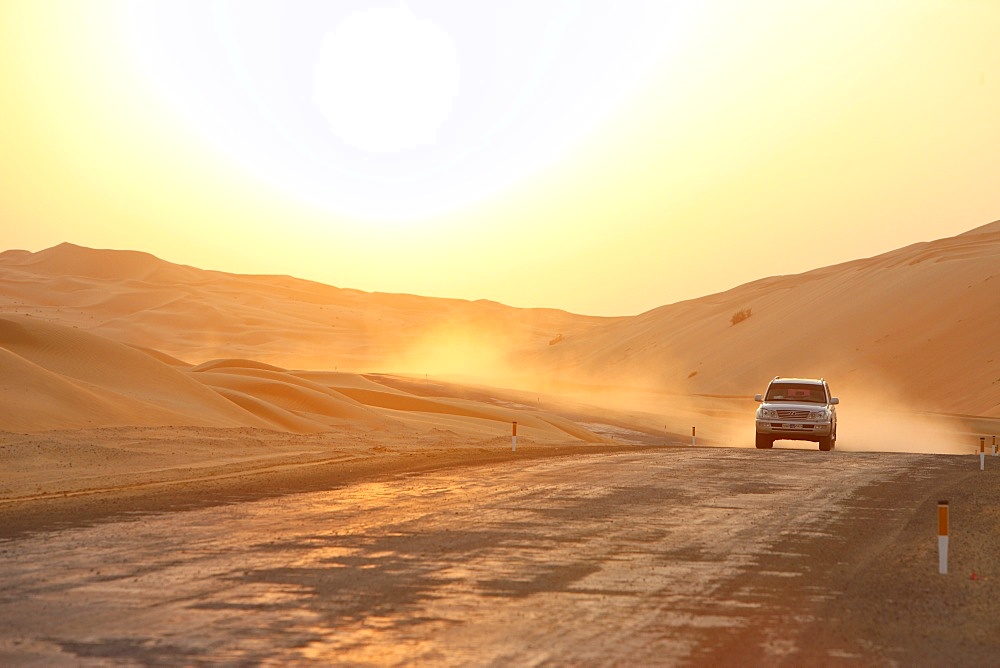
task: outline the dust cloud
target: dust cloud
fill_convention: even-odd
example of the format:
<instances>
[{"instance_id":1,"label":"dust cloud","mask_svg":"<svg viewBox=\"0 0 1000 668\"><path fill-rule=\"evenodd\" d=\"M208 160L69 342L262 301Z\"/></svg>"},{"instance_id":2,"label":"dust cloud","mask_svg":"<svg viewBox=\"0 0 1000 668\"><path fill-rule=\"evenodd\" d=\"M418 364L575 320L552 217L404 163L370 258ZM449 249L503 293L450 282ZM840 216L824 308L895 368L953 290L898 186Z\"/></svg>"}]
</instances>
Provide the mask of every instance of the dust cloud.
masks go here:
<instances>
[{"instance_id":1,"label":"dust cloud","mask_svg":"<svg viewBox=\"0 0 1000 668\"><path fill-rule=\"evenodd\" d=\"M417 336L413 343L405 347L403 351L382 361L382 366L393 373L477 381L490 384L509 385L517 378L511 367L506 350L508 346L501 334L484 328L450 324L426 329Z\"/></svg>"},{"instance_id":2,"label":"dust cloud","mask_svg":"<svg viewBox=\"0 0 1000 668\"><path fill-rule=\"evenodd\" d=\"M967 418L912 410L902 401L888 393L853 389L839 394L837 450L849 452L894 452L961 455L978 453L979 435L989 435L989 428L1000 434L1000 425L973 424ZM754 416L758 404L749 396L717 396L689 395L624 388L606 394L596 387L586 391L578 387L562 393L615 412L617 416L635 419L641 427L657 427L674 434L673 444L689 444L692 426L696 428L697 445L754 448ZM778 440L774 446L783 449L818 449L818 444L806 441Z\"/></svg>"},{"instance_id":3,"label":"dust cloud","mask_svg":"<svg viewBox=\"0 0 1000 668\"><path fill-rule=\"evenodd\" d=\"M975 443L966 428L958 419L928 414L910 413L878 407L865 406L840 410L837 449L847 451L903 452L914 453L945 454L970 454L978 450L978 438Z\"/></svg>"},{"instance_id":4,"label":"dust cloud","mask_svg":"<svg viewBox=\"0 0 1000 668\"><path fill-rule=\"evenodd\" d=\"M570 369L514 362L519 357L501 333L480 327L451 325L422 332L404 354L385 362L393 371L418 377L423 376L532 395L530 404L544 403L548 409L585 422L599 422L658 436L660 442L678 445L691 444L691 430L695 427L699 446L754 448L754 417L757 406L752 397L756 387L734 395L698 395L686 390L682 382L669 383L664 379L678 377L674 370L684 365L661 359L658 366L629 373L602 374L578 366ZM906 398L905 388L894 388L891 383L871 378L851 383L830 382L839 399L837 451L853 452L896 452L948 454L972 454L978 451L978 427L965 418L918 410ZM819 445L806 441L778 440L775 448L817 450Z\"/></svg>"},{"instance_id":5,"label":"dust cloud","mask_svg":"<svg viewBox=\"0 0 1000 668\"><path fill-rule=\"evenodd\" d=\"M971 454L974 448L967 427L960 418L917 410L906 400L904 390L885 382L864 384L844 385L839 395L841 403L838 407L838 436L837 449L847 451L897 452L940 454Z\"/></svg>"}]
</instances>

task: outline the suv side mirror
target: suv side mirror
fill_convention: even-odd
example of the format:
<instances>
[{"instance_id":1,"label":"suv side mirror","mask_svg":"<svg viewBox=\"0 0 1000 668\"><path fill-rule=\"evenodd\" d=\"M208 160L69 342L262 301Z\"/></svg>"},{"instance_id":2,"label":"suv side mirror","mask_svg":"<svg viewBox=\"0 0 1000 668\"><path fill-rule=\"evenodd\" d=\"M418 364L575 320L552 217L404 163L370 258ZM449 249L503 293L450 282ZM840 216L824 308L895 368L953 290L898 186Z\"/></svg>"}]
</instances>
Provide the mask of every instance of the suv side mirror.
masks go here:
<instances>
[{"instance_id":1,"label":"suv side mirror","mask_svg":"<svg viewBox=\"0 0 1000 668\"><path fill-rule=\"evenodd\" d=\"M839 404L839 398L835 397L834 397L830 399L830 404L833 405Z\"/></svg>"},{"instance_id":2,"label":"suv side mirror","mask_svg":"<svg viewBox=\"0 0 1000 668\"><path fill-rule=\"evenodd\" d=\"M762 402L763 400L763 396L760 394L756 394L754 398L755 401L758 402Z\"/></svg>"}]
</instances>

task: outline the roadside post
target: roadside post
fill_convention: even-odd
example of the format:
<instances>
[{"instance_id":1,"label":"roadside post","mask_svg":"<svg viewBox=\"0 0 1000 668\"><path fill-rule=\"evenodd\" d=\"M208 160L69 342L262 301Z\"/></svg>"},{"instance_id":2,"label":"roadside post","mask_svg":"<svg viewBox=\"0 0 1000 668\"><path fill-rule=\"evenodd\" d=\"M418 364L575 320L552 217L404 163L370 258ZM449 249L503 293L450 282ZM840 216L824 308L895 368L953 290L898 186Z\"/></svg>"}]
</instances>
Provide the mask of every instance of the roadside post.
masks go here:
<instances>
[{"instance_id":1,"label":"roadside post","mask_svg":"<svg viewBox=\"0 0 1000 668\"><path fill-rule=\"evenodd\" d=\"M512 452L516 452L517 436L517 421L513 421L512 426Z\"/></svg>"},{"instance_id":2,"label":"roadside post","mask_svg":"<svg viewBox=\"0 0 1000 668\"><path fill-rule=\"evenodd\" d=\"M939 558L939 574L947 574L948 549L949 533L949 508L948 501L945 500L938 503L938 536Z\"/></svg>"},{"instance_id":3,"label":"roadside post","mask_svg":"<svg viewBox=\"0 0 1000 668\"><path fill-rule=\"evenodd\" d=\"M996 435L992 436L992 453L994 457L998 456L997 444L996 439Z\"/></svg>"},{"instance_id":4,"label":"roadside post","mask_svg":"<svg viewBox=\"0 0 1000 668\"><path fill-rule=\"evenodd\" d=\"M979 452L980 466L980 470L984 470L985 466L985 437L980 437L980 448Z\"/></svg>"},{"instance_id":5,"label":"roadside post","mask_svg":"<svg viewBox=\"0 0 1000 668\"><path fill-rule=\"evenodd\" d=\"M692 426L692 430L691 431L692 435L691 440L691 446L695 446L696 444L696 427Z\"/></svg>"}]
</instances>

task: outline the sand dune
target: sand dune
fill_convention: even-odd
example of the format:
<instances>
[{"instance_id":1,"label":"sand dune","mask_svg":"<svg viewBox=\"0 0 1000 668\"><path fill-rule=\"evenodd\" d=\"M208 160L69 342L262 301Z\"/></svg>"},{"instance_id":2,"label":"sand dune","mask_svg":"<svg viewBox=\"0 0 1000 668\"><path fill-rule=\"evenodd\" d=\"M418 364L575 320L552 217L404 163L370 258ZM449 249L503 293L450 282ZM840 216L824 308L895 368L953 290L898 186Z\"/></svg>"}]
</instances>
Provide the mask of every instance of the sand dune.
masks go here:
<instances>
[{"instance_id":1,"label":"sand dune","mask_svg":"<svg viewBox=\"0 0 1000 668\"><path fill-rule=\"evenodd\" d=\"M0 317L0 395L6 408L0 415L0 431L37 432L49 430L106 426L181 426L248 427L306 434L346 427L352 430L381 429L422 431L444 429L482 436L506 434L515 419L522 425L522 433L539 442L574 441L601 442L605 439L563 418L538 411L528 412L481 401L420 396L350 373L294 372L250 360L228 358L190 366L163 355L152 355L95 334L25 316Z\"/></svg>"},{"instance_id":2,"label":"sand dune","mask_svg":"<svg viewBox=\"0 0 1000 668\"><path fill-rule=\"evenodd\" d=\"M774 375L826 376L837 390L931 411L1000 416L1000 221L956 237L914 245L885 254L796 275L767 278L718 294L667 306L565 338L557 345L538 349L528 357L531 365L551 369L554 377L597 383L654 388L684 394L753 395ZM750 317L733 325L732 316L742 309L751 309Z\"/></svg>"},{"instance_id":3,"label":"sand dune","mask_svg":"<svg viewBox=\"0 0 1000 668\"><path fill-rule=\"evenodd\" d=\"M4 406L0 429L20 432L41 429L53 429L126 423L131 415L147 415L141 403L116 396L99 388L89 387L47 370L0 346L0 388Z\"/></svg>"},{"instance_id":4,"label":"sand dune","mask_svg":"<svg viewBox=\"0 0 1000 668\"><path fill-rule=\"evenodd\" d=\"M881 401L918 410L1000 417L1000 325L1000 221L963 234L797 275L776 276L627 318L594 318L545 309L517 309L493 303L365 293L282 276L242 276L175 265L145 253L88 249L66 244L35 253L8 251L0 254L0 313L8 316L2 329L5 366L25 380L6 385L41 387L54 377L62 383L59 400L78 407L93 400L91 409L61 410L53 425L136 422L258 426L308 432L345 421L412 419L416 413L492 423L513 419L487 402L412 395L358 374L366 371L461 376L480 383L559 393L595 390L597 404L634 391L652 392L656 403L664 396L751 396L774 375L825 375L838 393L852 395L854 403ZM19 425L45 422L28 406L44 407L43 400L25 395ZM531 428L571 432L538 418ZM733 314L748 308L751 316L734 324Z\"/></svg>"},{"instance_id":5,"label":"sand dune","mask_svg":"<svg viewBox=\"0 0 1000 668\"><path fill-rule=\"evenodd\" d=\"M256 374L232 370L228 373L212 372L192 372L199 381L216 390L224 389L230 392L237 392L266 401L273 405L294 413L317 421L342 420L365 421L374 419L377 414L345 395L284 373L255 370Z\"/></svg>"},{"instance_id":6,"label":"sand dune","mask_svg":"<svg viewBox=\"0 0 1000 668\"><path fill-rule=\"evenodd\" d=\"M564 333L583 331L605 319L579 316L552 309L517 309L486 301L468 301L370 293L338 288L289 277L234 275L171 264L144 253L88 249L68 243L34 253L9 251L0 255L0 313L22 313L94 332L124 343L155 350L194 363L223 358L245 358L285 368L426 373L463 372L481 376L498 374L506 368L505 349L534 348Z\"/></svg>"},{"instance_id":7,"label":"sand dune","mask_svg":"<svg viewBox=\"0 0 1000 668\"><path fill-rule=\"evenodd\" d=\"M2 367L4 411L0 417L0 429L33 431L58 428L113 425L147 426L179 424L213 426L268 426L263 422L181 372L135 349L94 334L28 317L0 317L0 344Z\"/></svg>"}]
</instances>

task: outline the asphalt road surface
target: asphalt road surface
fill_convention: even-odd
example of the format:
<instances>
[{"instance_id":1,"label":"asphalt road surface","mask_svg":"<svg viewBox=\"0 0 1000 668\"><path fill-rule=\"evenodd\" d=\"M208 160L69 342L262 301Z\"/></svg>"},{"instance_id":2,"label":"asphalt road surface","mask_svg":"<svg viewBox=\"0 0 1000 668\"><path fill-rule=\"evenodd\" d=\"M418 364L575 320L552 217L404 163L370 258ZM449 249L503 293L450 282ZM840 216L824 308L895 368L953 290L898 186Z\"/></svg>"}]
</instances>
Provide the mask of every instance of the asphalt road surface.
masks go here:
<instances>
[{"instance_id":1,"label":"asphalt road surface","mask_svg":"<svg viewBox=\"0 0 1000 668\"><path fill-rule=\"evenodd\" d=\"M0 541L0 664L76 665L111 664L566 665L759 665L891 663L886 654L830 617L853 574L866 568L934 493L933 480L957 458L923 455L732 449L670 448L626 453L549 458L393 476L334 489L164 513L124 515L97 523L35 532ZM899 488L876 503L871 491L887 485Z\"/></svg>"}]
</instances>

